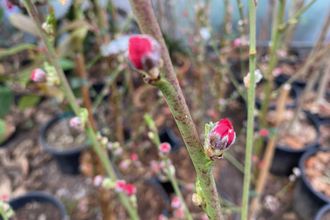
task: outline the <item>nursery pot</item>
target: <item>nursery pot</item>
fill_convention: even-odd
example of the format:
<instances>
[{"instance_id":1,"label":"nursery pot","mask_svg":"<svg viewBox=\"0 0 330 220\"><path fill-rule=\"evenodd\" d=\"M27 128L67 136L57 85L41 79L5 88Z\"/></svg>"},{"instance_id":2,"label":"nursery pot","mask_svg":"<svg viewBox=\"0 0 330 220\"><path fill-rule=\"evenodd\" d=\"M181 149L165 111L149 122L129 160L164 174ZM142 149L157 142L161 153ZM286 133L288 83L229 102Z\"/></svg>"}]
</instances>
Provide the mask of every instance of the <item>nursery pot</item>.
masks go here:
<instances>
[{"instance_id":1,"label":"nursery pot","mask_svg":"<svg viewBox=\"0 0 330 220\"><path fill-rule=\"evenodd\" d=\"M80 169L80 158L81 154L88 146L87 144L76 147L74 147L66 149L60 149L51 145L51 144L47 142L47 134L48 132L52 127L54 125L62 120L69 118L73 116L73 113L68 112L63 114L59 115L52 119L43 126L40 131L39 137L39 141L45 151L52 155L52 156L56 161L59 168L64 174L79 174L80 172L79 167Z\"/></svg>"},{"instance_id":2,"label":"nursery pot","mask_svg":"<svg viewBox=\"0 0 330 220\"><path fill-rule=\"evenodd\" d=\"M53 196L49 194L44 192L35 191L33 192L29 192L24 195L12 199L8 202L14 211L15 212L23 208L30 203L50 204L52 206L59 212L60 220L68 220L69 218L66 212L64 205L57 199ZM56 220L58 219L53 219Z\"/></svg>"},{"instance_id":3,"label":"nursery pot","mask_svg":"<svg viewBox=\"0 0 330 220\"><path fill-rule=\"evenodd\" d=\"M294 87L292 87L289 94L292 99L293 99L293 103L287 103L285 107L289 109L292 109L296 107L297 106L298 96L298 90ZM257 109L261 109L263 101L256 97L255 101L255 105ZM271 110L275 110L277 105L278 104L273 103L271 104L270 104L268 109Z\"/></svg>"},{"instance_id":4,"label":"nursery pot","mask_svg":"<svg viewBox=\"0 0 330 220\"><path fill-rule=\"evenodd\" d=\"M330 203L324 206L318 211L316 215L315 220L326 220L330 219ZM329 216L326 216L327 215Z\"/></svg>"},{"instance_id":5,"label":"nursery pot","mask_svg":"<svg viewBox=\"0 0 330 220\"><path fill-rule=\"evenodd\" d=\"M305 161L314 154L319 151L327 151L324 149L311 149L304 154L301 158L299 162L299 167L301 171L301 178L298 182L294 190L294 199L293 208L301 218L301 219L306 220L314 219L319 209L326 204L330 203L330 199L323 194L315 190L312 186L305 172Z\"/></svg>"},{"instance_id":6,"label":"nursery pot","mask_svg":"<svg viewBox=\"0 0 330 220\"><path fill-rule=\"evenodd\" d=\"M301 156L307 151L311 149L315 149L319 146L319 142L320 134L318 121L311 115L310 114L305 112L306 117L311 124L315 129L317 133L316 139L311 143L305 145L304 148L300 149L293 149L288 146L278 145L276 147L270 171L274 174L276 175L283 176L287 176L291 174L293 168L298 166Z\"/></svg>"},{"instance_id":7,"label":"nursery pot","mask_svg":"<svg viewBox=\"0 0 330 220\"><path fill-rule=\"evenodd\" d=\"M171 152L176 152L182 146L179 138L170 128L166 127L162 129L161 130L159 133L160 141L162 142L166 142L170 144L172 148L171 147Z\"/></svg>"}]
</instances>

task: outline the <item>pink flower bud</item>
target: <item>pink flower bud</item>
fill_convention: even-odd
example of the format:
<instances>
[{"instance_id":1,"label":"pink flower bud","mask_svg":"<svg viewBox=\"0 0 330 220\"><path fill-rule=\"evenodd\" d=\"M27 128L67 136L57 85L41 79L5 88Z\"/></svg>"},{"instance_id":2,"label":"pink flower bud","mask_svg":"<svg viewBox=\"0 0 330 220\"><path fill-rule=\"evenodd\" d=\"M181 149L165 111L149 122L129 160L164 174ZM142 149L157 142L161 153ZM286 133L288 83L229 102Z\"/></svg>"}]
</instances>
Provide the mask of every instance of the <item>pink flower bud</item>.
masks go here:
<instances>
[{"instance_id":1,"label":"pink flower bud","mask_svg":"<svg viewBox=\"0 0 330 220\"><path fill-rule=\"evenodd\" d=\"M79 117L74 117L70 119L69 123L70 127L74 128L75 129L80 130L82 129L82 125L81 121Z\"/></svg>"},{"instance_id":2,"label":"pink flower bud","mask_svg":"<svg viewBox=\"0 0 330 220\"><path fill-rule=\"evenodd\" d=\"M267 137L269 134L269 130L264 128L262 129L260 129L258 133L259 135L259 136L263 137Z\"/></svg>"},{"instance_id":3,"label":"pink flower bud","mask_svg":"<svg viewBox=\"0 0 330 220\"><path fill-rule=\"evenodd\" d=\"M171 201L171 207L175 209L179 208L181 205L181 204L180 200L178 196L174 196Z\"/></svg>"},{"instance_id":4,"label":"pink flower bud","mask_svg":"<svg viewBox=\"0 0 330 220\"><path fill-rule=\"evenodd\" d=\"M3 202L9 201L9 195L7 194L4 194L0 195L0 201L5 201Z\"/></svg>"},{"instance_id":5,"label":"pink flower bud","mask_svg":"<svg viewBox=\"0 0 330 220\"><path fill-rule=\"evenodd\" d=\"M211 147L218 150L224 150L230 147L235 141L236 135L234 129L230 120L226 118L224 118L217 122L216 124L210 133L209 138Z\"/></svg>"},{"instance_id":6,"label":"pink flower bud","mask_svg":"<svg viewBox=\"0 0 330 220\"><path fill-rule=\"evenodd\" d=\"M115 191L118 192L123 192L126 185L126 181L122 180L117 180L115 184Z\"/></svg>"},{"instance_id":7,"label":"pink flower bud","mask_svg":"<svg viewBox=\"0 0 330 220\"><path fill-rule=\"evenodd\" d=\"M30 77L32 81L37 82L42 82L46 80L46 74L42 69L38 68L37 68L33 70L31 74L31 77Z\"/></svg>"},{"instance_id":8,"label":"pink flower bud","mask_svg":"<svg viewBox=\"0 0 330 220\"><path fill-rule=\"evenodd\" d=\"M171 150L171 145L169 143L165 142L163 143L161 143L159 147L160 152L164 154L168 154Z\"/></svg>"},{"instance_id":9,"label":"pink flower bud","mask_svg":"<svg viewBox=\"0 0 330 220\"><path fill-rule=\"evenodd\" d=\"M161 51L160 46L156 40L151 37L147 35L132 35L129 40L129 44L128 48L129 52L128 56L130 61L136 69L148 71L160 65L161 58L161 54L160 51Z\"/></svg>"},{"instance_id":10,"label":"pink flower bud","mask_svg":"<svg viewBox=\"0 0 330 220\"><path fill-rule=\"evenodd\" d=\"M104 179L102 176L98 175L96 177L95 175L93 182L94 186L98 187L101 186Z\"/></svg>"},{"instance_id":11,"label":"pink flower bud","mask_svg":"<svg viewBox=\"0 0 330 220\"><path fill-rule=\"evenodd\" d=\"M242 43L240 38L236 38L233 42L233 47L237 48L241 46Z\"/></svg>"},{"instance_id":12,"label":"pink flower bud","mask_svg":"<svg viewBox=\"0 0 330 220\"><path fill-rule=\"evenodd\" d=\"M138 160L138 156L137 153L131 153L130 158L132 161L137 161Z\"/></svg>"},{"instance_id":13,"label":"pink flower bud","mask_svg":"<svg viewBox=\"0 0 330 220\"><path fill-rule=\"evenodd\" d=\"M14 5L10 0L5 0L5 4L8 10L9 10L13 9Z\"/></svg>"}]
</instances>

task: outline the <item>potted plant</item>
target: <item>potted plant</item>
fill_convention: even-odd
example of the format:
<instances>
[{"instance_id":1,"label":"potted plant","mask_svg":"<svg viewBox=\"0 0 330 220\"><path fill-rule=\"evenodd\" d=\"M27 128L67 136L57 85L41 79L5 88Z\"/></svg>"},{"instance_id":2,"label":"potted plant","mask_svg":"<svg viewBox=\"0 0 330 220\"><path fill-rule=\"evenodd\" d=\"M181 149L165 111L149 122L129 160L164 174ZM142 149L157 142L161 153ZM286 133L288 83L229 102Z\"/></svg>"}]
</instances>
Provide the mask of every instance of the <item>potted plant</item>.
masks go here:
<instances>
[{"instance_id":1,"label":"potted plant","mask_svg":"<svg viewBox=\"0 0 330 220\"><path fill-rule=\"evenodd\" d=\"M330 202L330 177L329 173L330 157L330 148L323 148L321 149L313 149L305 153L302 157L299 162L299 167L301 171L301 178L296 187L294 193L294 209L302 219L313 219L319 209L326 204Z\"/></svg>"},{"instance_id":2,"label":"potted plant","mask_svg":"<svg viewBox=\"0 0 330 220\"><path fill-rule=\"evenodd\" d=\"M55 117L48 122L41 128L39 136L39 141L45 151L51 154L55 159L60 169L63 173L70 174L78 174L79 172L80 158L81 154L88 146L87 139L84 133L76 130L70 127L69 123L69 119L73 117L73 113L66 113L62 114Z\"/></svg>"},{"instance_id":3,"label":"potted plant","mask_svg":"<svg viewBox=\"0 0 330 220\"><path fill-rule=\"evenodd\" d=\"M305 152L311 149L315 149L319 146L319 142L320 134L319 129L318 122L312 115L305 112L301 113L295 125L290 125L290 121L291 121L294 114L292 110L287 110L284 114L285 120L278 129L279 132L277 146L276 144L275 152L270 171L274 174L279 175L285 175L287 176L291 174L294 167L298 166L299 160L303 154ZM272 111L270 114L270 118L274 118L272 116Z\"/></svg>"},{"instance_id":4,"label":"potted plant","mask_svg":"<svg viewBox=\"0 0 330 220\"><path fill-rule=\"evenodd\" d=\"M23 220L21 219L30 220L42 219L63 220L68 220L69 218L66 212L64 205L57 199L53 196L49 194L44 192L35 191L33 192L29 192L21 196L19 196L10 200L9 203L15 213L13 220Z\"/></svg>"}]
</instances>

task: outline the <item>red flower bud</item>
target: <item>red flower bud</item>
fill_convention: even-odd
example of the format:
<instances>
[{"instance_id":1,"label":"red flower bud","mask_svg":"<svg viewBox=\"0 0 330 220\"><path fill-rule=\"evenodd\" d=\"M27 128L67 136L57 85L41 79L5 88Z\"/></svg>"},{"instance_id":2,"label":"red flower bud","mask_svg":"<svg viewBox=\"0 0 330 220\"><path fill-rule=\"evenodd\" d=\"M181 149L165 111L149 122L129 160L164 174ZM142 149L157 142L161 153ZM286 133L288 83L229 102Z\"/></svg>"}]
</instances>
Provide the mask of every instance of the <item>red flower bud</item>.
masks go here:
<instances>
[{"instance_id":1,"label":"red flower bud","mask_svg":"<svg viewBox=\"0 0 330 220\"><path fill-rule=\"evenodd\" d=\"M210 158L221 158L224 150L228 149L234 142L236 137L236 135L233 127L232 124L229 119L225 118L217 122L216 124L210 132L208 137L209 143L205 150L207 154Z\"/></svg>"},{"instance_id":2,"label":"red flower bud","mask_svg":"<svg viewBox=\"0 0 330 220\"><path fill-rule=\"evenodd\" d=\"M123 190L128 196L132 196L136 194L137 189L136 189L135 185L131 184L126 184L123 189Z\"/></svg>"},{"instance_id":3,"label":"red flower bud","mask_svg":"<svg viewBox=\"0 0 330 220\"><path fill-rule=\"evenodd\" d=\"M41 69L39 68L37 68L33 70L31 74L31 77L30 77L32 81L37 82L41 82L45 81L46 77L46 73Z\"/></svg>"},{"instance_id":4,"label":"red flower bud","mask_svg":"<svg viewBox=\"0 0 330 220\"><path fill-rule=\"evenodd\" d=\"M160 46L156 40L151 37L147 35L134 35L130 37L129 42L129 47L128 45L129 52L128 56L130 61L136 69L147 71L148 71L160 65L161 58L160 49L161 51Z\"/></svg>"},{"instance_id":5,"label":"red flower bud","mask_svg":"<svg viewBox=\"0 0 330 220\"><path fill-rule=\"evenodd\" d=\"M267 137L269 134L269 130L264 128L262 129L260 129L258 133L261 137Z\"/></svg>"},{"instance_id":6,"label":"red flower bud","mask_svg":"<svg viewBox=\"0 0 330 220\"><path fill-rule=\"evenodd\" d=\"M226 118L224 118L217 122L217 123L210 133L210 144L215 147L215 149L223 150L228 148L229 147L234 143L236 136L234 129L230 120Z\"/></svg>"}]
</instances>

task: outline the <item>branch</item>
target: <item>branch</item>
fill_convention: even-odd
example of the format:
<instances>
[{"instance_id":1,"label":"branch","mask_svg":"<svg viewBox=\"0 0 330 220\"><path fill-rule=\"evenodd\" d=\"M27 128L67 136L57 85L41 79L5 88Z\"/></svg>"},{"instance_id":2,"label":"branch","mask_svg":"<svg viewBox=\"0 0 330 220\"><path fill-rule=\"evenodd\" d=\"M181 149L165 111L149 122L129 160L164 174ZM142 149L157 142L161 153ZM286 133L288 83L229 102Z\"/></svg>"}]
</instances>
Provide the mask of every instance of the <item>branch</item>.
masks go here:
<instances>
[{"instance_id":1,"label":"branch","mask_svg":"<svg viewBox=\"0 0 330 220\"><path fill-rule=\"evenodd\" d=\"M164 62L164 79L157 80L153 85L160 89L164 96L179 129L186 146L191 159L195 168L197 175L197 180L203 190L203 199L205 203L205 210L211 220L216 220L223 219L220 207L219 199L213 175L212 174L212 167L213 163L204 153L202 144L200 140L194 123L192 119L180 86L179 86L169 54L159 26L155 17L150 0L129 0L142 33L150 35L159 42L162 52L162 58Z\"/></svg>"}]
</instances>

